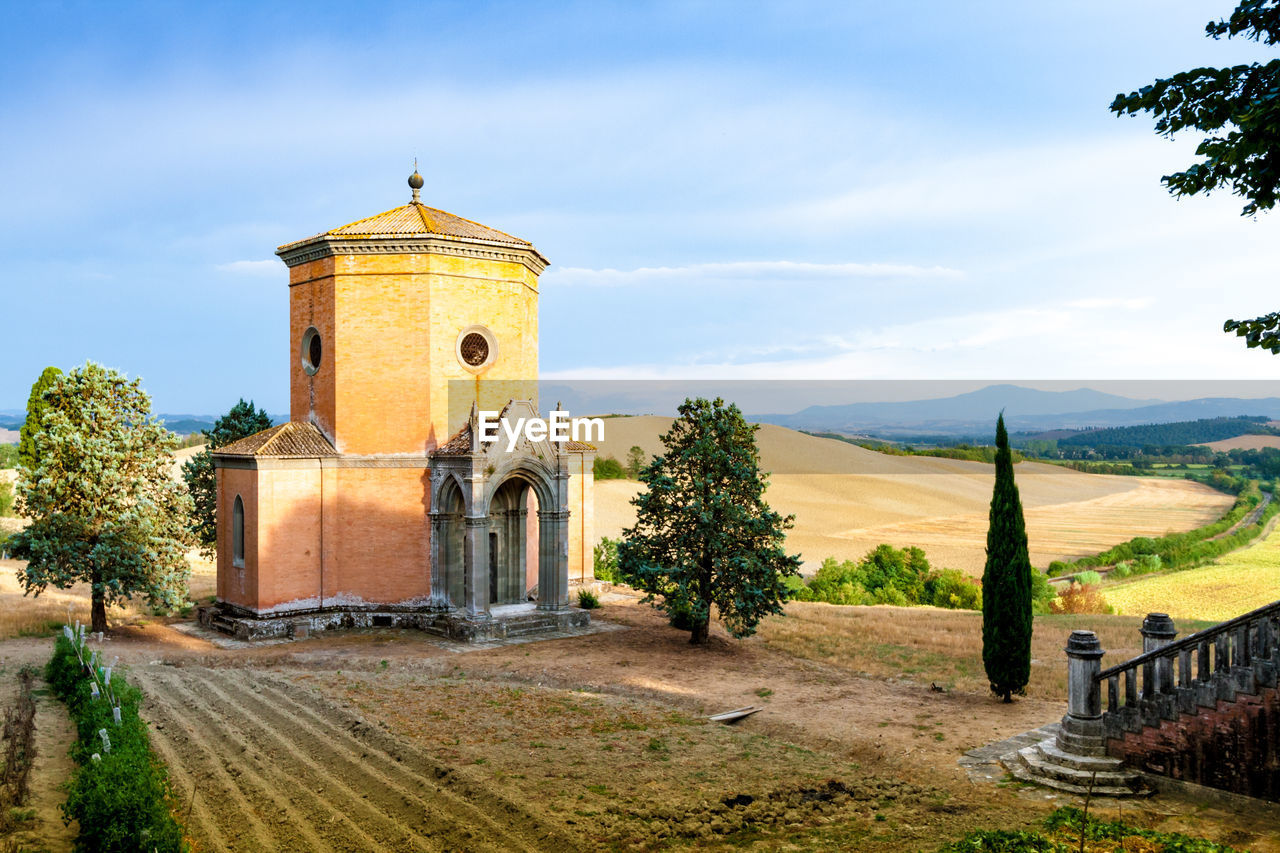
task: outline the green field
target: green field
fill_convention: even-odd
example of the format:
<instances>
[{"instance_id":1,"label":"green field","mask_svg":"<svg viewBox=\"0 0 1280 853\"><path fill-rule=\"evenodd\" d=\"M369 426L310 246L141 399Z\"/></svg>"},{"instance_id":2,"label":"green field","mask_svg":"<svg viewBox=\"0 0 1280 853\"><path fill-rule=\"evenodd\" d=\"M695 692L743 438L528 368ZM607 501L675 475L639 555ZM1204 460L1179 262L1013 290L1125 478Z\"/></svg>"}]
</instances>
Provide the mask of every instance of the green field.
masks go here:
<instances>
[{"instance_id":1,"label":"green field","mask_svg":"<svg viewBox=\"0 0 1280 853\"><path fill-rule=\"evenodd\" d=\"M1105 598L1120 614L1143 615L1150 612L1164 612L1176 619L1224 620L1280 599L1280 535L1273 534L1257 544L1226 555L1209 565L1194 569L1147 576L1130 581L1105 585L1102 590Z\"/></svg>"}]
</instances>

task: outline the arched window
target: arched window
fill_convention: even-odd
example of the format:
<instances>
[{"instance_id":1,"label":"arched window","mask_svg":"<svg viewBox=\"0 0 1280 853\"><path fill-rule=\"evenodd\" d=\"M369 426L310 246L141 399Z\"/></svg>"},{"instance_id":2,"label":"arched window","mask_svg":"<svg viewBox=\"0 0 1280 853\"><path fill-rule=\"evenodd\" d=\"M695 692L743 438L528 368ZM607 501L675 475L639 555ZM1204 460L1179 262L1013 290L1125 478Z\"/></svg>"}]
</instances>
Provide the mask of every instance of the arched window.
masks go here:
<instances>
[{"instance_id":1,"label":"arched window","mask_svg":"<svg viewBox=\"0 0 1280 853\"><path fill-rule=\"evenodd\" d=\"M232 515L232 561L234 567L244 567L245 542L244 529L244 506L241 497L237 495L234 501Z\"/></svg>"}]
</instances>

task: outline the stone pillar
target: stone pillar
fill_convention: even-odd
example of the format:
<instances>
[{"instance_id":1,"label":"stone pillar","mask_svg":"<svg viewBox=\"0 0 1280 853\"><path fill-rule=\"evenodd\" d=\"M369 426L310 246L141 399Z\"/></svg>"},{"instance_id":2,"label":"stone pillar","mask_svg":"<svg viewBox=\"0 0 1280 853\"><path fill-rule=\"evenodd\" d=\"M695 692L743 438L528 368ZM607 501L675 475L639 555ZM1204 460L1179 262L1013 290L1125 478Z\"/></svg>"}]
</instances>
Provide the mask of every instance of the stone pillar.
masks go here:
<instances>
[{"instance_id":1,"label":"stone pillar","mask_svg":"<svg viewBox=\"0 0 1280 853\"><path fill-rule=\"evenodd\" d=\"M464 587L465 609L468 616L475 618L489 618L488 535L489 519L485 516L473 517L468 515L465 519L464 550Z\"/></svg>"},{"instance_id":2,"label":"stone pillar","mask_svg":"<svg viewBox=\"0 0 1280 853\"><path fill-rule=\"evenodd\" d=\"M1068 712L1062 719L1061 730L1057 737L1057 746L1065 752L1085 756L1105 756L1106 746L1103 730L1100 687L1095 678L1101 669L1101 659L1105 653L1094 631L1076 630L1071 633L1065 650L1068 660Z\"/></svg>"},{"instance_id":3,"label":"stone pillar","mask_svg":"<svg viewBox=\"0 0 1280 853\"><path fill-rule=\"evenodd\" d=\"M431 530L430 549L430 597L433 606L443 609L449 606L448 592L444 575L443 561L446 549L445 545L446 525L439 514L434 513L430 515Z\"/></svg>"},{"instance_id":4,"label":"stone pillar","mask_svg":"<svg viewBox=\"0 0 1280 853\"><path fill-rule=\"evenodd\" d=\"M1144 619L1141 629L1143 640L1143 653L1150 652L1168 645L1176 638L1177 634L1173 620L1165 613L1150 613ZM1173 691L1173 672L1172 661L1169 657L1157 660L1154 670L1158 692L1167 695ZM1144 695L1152 693L1150 685L1143 684Z\"/></svg>"},{"instance_id":5,"label":"stone pillar","mask_svg":"<svg viewBox=\"0 0 1280 853\"><path fill-rule=\"evenodd\" d=\"M544 610L559 610L568 607L568 536L569 510L544 511L540 509L538 513L539 523L539 573L538 608Z\"/></svg>"}]
</instances>

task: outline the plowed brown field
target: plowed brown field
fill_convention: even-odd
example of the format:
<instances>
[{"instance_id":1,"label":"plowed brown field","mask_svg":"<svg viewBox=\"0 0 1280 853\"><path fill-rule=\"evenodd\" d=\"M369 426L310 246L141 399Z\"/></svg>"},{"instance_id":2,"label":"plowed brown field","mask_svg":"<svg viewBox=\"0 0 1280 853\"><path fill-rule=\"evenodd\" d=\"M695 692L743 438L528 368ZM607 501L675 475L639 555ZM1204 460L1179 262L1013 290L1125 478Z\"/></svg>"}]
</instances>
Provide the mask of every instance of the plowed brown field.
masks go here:
<instances>
[{"instance_id":1,"label":"plowed brown field","mask_svg":"<svg viewBox=\"0 0 1280 853\"><path fill-rule=\"evenodd\" d=\"M195 791L187 828L202 850L268 851L305 849L343 851L532 850L567 849L567 842L516 803L431 758L408 742L343 711L287 681L253 670L155 666L137 669L137 681L147 695L145 714L153 724L153 744L171 771L177 791L188 797Z\"/></svg>"}]
</instances>

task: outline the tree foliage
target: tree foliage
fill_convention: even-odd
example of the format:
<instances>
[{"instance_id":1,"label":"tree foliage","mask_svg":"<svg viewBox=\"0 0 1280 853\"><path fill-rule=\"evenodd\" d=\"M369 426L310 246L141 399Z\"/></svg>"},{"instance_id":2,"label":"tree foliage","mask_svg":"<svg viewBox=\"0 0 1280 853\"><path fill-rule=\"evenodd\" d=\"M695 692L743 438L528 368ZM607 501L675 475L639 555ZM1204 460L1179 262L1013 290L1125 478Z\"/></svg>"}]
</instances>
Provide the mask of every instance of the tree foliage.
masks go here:
<instances>
[{"instance_id":1,"label":"tree foliage","mask_svg":"<svg viewBox=\"0 0 1280 853\"><path fill-rule=\"evenodd\" d=\"M631 446L626 455L626 462L625 466L628 477L634 479L639 477L639 471L643 468L646 459L646 455L641 447L637 445Z\"/></svg>"},{"instance_id":2,"label":"tree foliage","mask_svg":"<svg viewBox=\"0 0 1280 853\"><path fill-rule=\"evenodd\" d=\"M1208 134L1195 150L1200 161L1161 180L1175 196L1192 195L1227 187L1247 201L1241 213L1248 216L1274 208L1280 183L1280 58L1264 63L1252 63L1219 68L1203 67L1181 72L1125 95L1117 95L1109 109L1118 114L1149 112L1156 118L1155 131L1167 137L1188 129ZM1208 22L1205 33L1214 39L1239 36L1271 47L1280 42L1280 0L1242 0L1227 19ZM1244 338L1247 346L1280 354L1280 311L1249 320L1227 320L1223 329Z\"/></svg>"},{"instance_id":3,"label":"tree foliage","mask_svg":"<svg viewBox=\"0 0 1280 853\"><path fill-rule=\"evenodd\" d=\"M201 548L208 555L216 545L217 522L216 517L216 475L210 451L271 427L273 422L264 409L256 409L252 401L247 402L242 398L227 413L216 421L212 429L202 432L206 439L206 448L183 464L182 473L192 499L192 512L190 518L190 528Z\"/></svg>"},{"instance_id":4,"label":"tree foliage","mask_svg":"<svg viewBox=\"0 0 1280 853\"><path fill-rule=\"evenodd\" d=\"M1032 573L1023 513L1014 473L1007 432L1001 414L997 420L995 482L990 510L983 583L983 661L992 692L1011 702L1011 694L1024 692L1030 673L1032 621Z\"/></svg>"},{"instance_id":5,"label":"tree foliage","mask_svg":"<svg viewBox=\"0 0 1280 853\"><path fill-rule=\"evenodd\" d=\"M170 473L175 436L151 417L149 399L139 382L89 361L83 366L55 378L42 397L46 409L34 441L37 462L34 467L20 466L18 486L19 509L32 523L9 540L17 556L28 561L21 578L26 593L37 595L51 585L62 589L83 581L91 585L93 631L106 630L106 606L143 593L153 606L174 607L185 597L188 572L186 550L192 540L186 526L190 503L185 489Z\"/></svg>"},{"instance_id":6,"label":"tree foliage","mask_svg":"<svg viewBox=\"0 0 1280 853\"><path fill-rule=\"evenodd\" d=\"M1280 59L1264 63L1252 63L1220 68L1204 67L1178 73L1125 95L1117 95L1109 109L1118 114L1152 113L1157 133L1170 137L1188 129L1208 134L1195 150L1200 160L1183 171L1162 177L1162 181L1175 196L1200 194L1225 186L1246 200L1244 216L1274 207L1280 182ZM1228 19L1208 22L1205 34L1215 38L1240 36L1270 46L1280 41L1280 0L1242 0Z\"/></svg>"},{"instance_id":7,"label":"tree foliage","mask_svg":"<svg viewBox=\"0 0 1280 853\"><path fill-rule=\"evenodd\" d=\"M20 430L20 437L18 447L18 464L34 469L38 461L36 453L35 436L42 430L42 419L47 407L44 397L45 393L57 377L62 375L62 371L57 367L51 366L45 368L32 386L26 409L26 419Z\"/></svg>"},{"instance_id":8,"label":"tree foliage","mask_svg":"<svg viewBox=\"0 0 1280 853\"><path fill-rule=\"evenodd\" d=\"M738 638L752 634L762 617L780 612L789 595L788 578L799 575L800 558L784 553L785 532L794 521L771 510L763 499L768 477L760 471L754 433L759 427L747 424L737 406L720 400L688 399L679 407L679 416L661 439L665 450L640 469L639 480L648 487L632 500L638 511L636 525L626 531L617 555L622 580L639 590L676 621L689 626L692 644L706 643L712 605L731 634Z\"/></svg>"}]
</instances>

